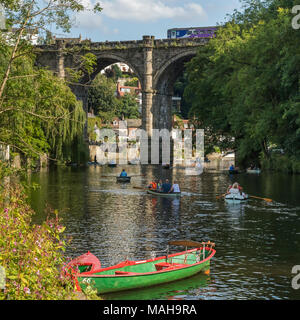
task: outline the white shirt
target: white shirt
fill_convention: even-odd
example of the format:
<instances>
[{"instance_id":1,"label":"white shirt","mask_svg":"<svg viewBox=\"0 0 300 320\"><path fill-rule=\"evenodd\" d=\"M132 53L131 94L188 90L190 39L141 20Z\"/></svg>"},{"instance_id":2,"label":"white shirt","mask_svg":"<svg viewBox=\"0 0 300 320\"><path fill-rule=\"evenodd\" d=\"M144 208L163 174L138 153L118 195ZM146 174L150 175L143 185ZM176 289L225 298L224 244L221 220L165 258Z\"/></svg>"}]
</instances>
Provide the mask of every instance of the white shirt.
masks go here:
<instances>
[{"instance_id":1,"label":"white shirt","mask_svg":"<svg viewBox=\"0 0 300 320\"><path fill-rule=\"evenodd\" d=\"M235 194L239 194L240 193L239 189L235 188L231 188L229 191L230 193Z\"/></svg>"},{"instance_id":2,"label":"white shirt","mask_svg":"<svg viewBox=\"0 0 300 320\"><path fill-rule=\"evenodd\" d=\"M180 189L178 184L173 184L173 192L180 192Z\"/></svg>"}]
</instances>

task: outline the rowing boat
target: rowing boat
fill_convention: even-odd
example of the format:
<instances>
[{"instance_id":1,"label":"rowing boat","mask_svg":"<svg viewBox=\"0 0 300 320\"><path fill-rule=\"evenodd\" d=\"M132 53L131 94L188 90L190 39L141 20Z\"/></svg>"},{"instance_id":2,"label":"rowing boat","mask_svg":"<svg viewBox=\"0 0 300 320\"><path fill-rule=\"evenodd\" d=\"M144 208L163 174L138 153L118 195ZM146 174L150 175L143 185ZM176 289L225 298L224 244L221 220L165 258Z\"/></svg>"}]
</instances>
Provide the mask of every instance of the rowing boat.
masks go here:
<instances>
[{"instance_id":1,"label":"rowing boat","mask_svg":"<svg viewBox=\"0 0 300 320\"><path fill-rule=\"evenodd\" d=\"M121 177L122 176L117 176L116 178L117 182L121 182L126 183L131 181L131 177L127 176Z\"/></svg>"},{"instance_id":2,"label":"rowing boat","mask_svg":"<svg viewBox=\"0 0 300 320\"><path fill-rule=\"evenodd\" d=\"M187 250L181 252L150 259L138 261L132 261L126 260L115 265L106 268L102 268L93 271L81 272L80 269L73 273L73 277L78 291L84 290L89 286L97 290L98 294L148 287L160 284L174 281L189 277L201 272L209 274L210 264L210 260L216 252L213 248L214 244L209 242L205 243L190 241L192 245L189 245L189 241L181 241L186 244L195 248ZM196 248L192 243L197 243Z\"/></svg>"},{"instance_id":3,"label":"rowing boat","mask_svg":"<svg viewBox=\"0 0 300 320\"><path fill-rule=\"evenodd\" d=\"M239 174L239 171L235 169L231 170L228 170L228 173L231 174Z\"/></svg>"},{"instance_id":4,"label":"rowing boat","mask_svg":"<svg viewBox=\"0 0 300 320\"><path fill-rule=\"evenodd\" d=\"M180 196L181 194L181 192L171 192L171 193L156 191L158 190L149 189L148 188L147 193L154 195L161 196L173 197Z\"/></svg>"},{"instance_id":5,"label":"rowing boat","mask_svg":"<svg viewBox=\"0 0 300 320\"><path fill-rule=\"evenodd\" d=\"M253 173L258 174L262 171L259 169L247 169L248 170L245 172L249 173Z\"/></svg>"},{"instance_id":6,"label":"rowing boat","mask_svg":"<svg viewBox=\"0 0 300 320\"><path fill-rule=\"evenodd\" d=\"M241 196L241 194L236 194L230 193L232 194L227 194L224 199L228 203L239 203L243 202L249 198L250 197L246 194L244 192Z\"/></svg>"}]
</instances>

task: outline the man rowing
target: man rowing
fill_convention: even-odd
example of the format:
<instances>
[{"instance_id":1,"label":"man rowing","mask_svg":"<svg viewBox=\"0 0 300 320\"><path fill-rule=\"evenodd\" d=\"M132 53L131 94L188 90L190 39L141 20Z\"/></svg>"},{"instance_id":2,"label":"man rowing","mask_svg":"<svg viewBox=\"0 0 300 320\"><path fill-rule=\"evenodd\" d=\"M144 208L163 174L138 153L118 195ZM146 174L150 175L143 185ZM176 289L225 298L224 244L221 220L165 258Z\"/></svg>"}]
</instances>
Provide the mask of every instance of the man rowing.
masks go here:
<instances>
[{"instance_id":1,"label":"man rowing","mask_svg":"<svg viewBox=\"0 0 300 320\"><path fill-rule=\"evenodd\" d=\"M123 169L120 175L120 177L127 177L127 171L126 173L125 169Z\"/></svg>"}]
</instances>

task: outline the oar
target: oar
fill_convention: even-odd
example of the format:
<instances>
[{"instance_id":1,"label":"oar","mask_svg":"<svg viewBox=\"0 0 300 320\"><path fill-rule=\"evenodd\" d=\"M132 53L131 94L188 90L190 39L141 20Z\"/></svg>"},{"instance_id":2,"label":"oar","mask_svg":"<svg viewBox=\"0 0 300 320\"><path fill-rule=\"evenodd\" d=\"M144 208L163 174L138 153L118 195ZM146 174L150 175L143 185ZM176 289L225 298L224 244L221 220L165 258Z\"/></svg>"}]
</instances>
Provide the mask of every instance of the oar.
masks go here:
<instances>
[{"instance_id":1,"label":"oar","mask_svg":"<svg viewBox=\"0 0 300 320\"><path fill-rule=\"evenodd\" d=\"M196 241L190 240L175 240L173 241L169 241L168 244L171 245L175 245L189 247L200 247L204 244Z\"/></svg>"},{"instance_id":2,"label":"oar","mask_svg":"<svg viewBox=\"0 0 300 320\"><path fill-rule=\"evenodd\" d=\"M268 202L272 202L273 200L269 198L265 198L256 196L253 196L249 195L250 198L254 198L264 200Z\"/></svg>"},{"instance_id":3,"label":"oar","mask_svg":"<svg viewBox=\"0 0 300 320\"><path fill-rule=\"evenodd\" d=\"M131 177L140 176L146 176L146 174L141 174L137 175L131 175Z\"/></svg>"},{"instance_id":4,"label":"oar","mask_svg":"<svg viewBox=\"0 0 300 320\"><path fill-rule=\"evenodd\" d=\"M146 188L145 187L133 186L133 188L138 189L145 190Z\"/></svg>"},{"instance_id":5,"label":"oar","mask_svg":"<svg viewBox=\"0 0 300 320\"><path fill-rule=\"evenodd\" d=\"M218 199L222 198L222 196L223 198L226 194L226 193L215 197Z\"/></svg>"}]
</instances>

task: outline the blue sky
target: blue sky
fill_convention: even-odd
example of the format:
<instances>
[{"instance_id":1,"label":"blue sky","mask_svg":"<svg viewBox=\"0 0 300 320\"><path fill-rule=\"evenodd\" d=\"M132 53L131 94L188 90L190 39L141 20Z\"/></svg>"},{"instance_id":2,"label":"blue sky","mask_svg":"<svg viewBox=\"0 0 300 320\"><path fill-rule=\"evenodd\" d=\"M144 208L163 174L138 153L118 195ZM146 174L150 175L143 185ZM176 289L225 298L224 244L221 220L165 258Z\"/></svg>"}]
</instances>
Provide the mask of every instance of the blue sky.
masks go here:
<instances>
[{"instance_id":1,"label":"blue sky","mask_svg":"<svg viewBox=\"0 0 300 320\"><path fill-rule=\"evenodd\" d=\"M83 12L75 16L75 25L72 29L71 33L64 36L71 37L78 37L80 33L83 39L89 38L93 41L112 41L141 40L143 35L153 35L156 39L167 38L167 29L179 27L213 26L224 21L227 14L231 14L234 9L241 9L241 4L239 0L139 0L100 0L100 5L104 8L101 13L95 14L90 11ZM95 0L82 0L86 8L91 8Z\"/></svg>"}]
</instances>

